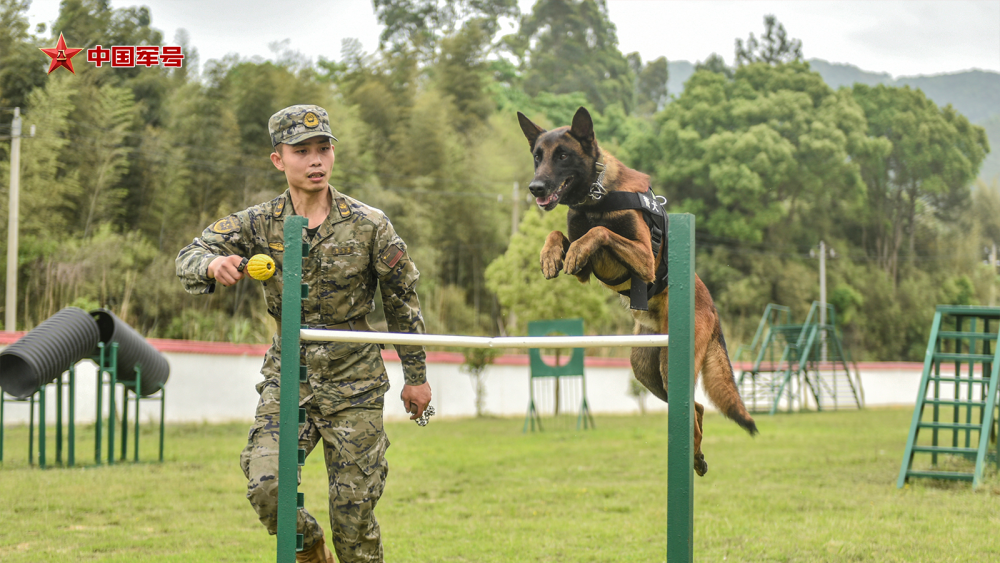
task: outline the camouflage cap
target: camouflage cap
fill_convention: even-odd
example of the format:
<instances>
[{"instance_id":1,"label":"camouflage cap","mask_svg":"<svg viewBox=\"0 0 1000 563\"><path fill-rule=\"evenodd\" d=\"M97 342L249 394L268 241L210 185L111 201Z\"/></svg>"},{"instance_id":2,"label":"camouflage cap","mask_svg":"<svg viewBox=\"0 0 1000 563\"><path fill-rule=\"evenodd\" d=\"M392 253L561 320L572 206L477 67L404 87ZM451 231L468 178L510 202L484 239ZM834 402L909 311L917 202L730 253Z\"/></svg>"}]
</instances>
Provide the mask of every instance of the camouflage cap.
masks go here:
<instances>
[{"instance_id":1,"label":"camouflage cap","mask_svg":"<svg viewBox=\"0 0 1000 563\"><path fill-rule=\"evenodd\" d=\"M339 140L332 134L327 111L317 105L295 105L282 109L271 116L268 122L268 127L272 145L276 147L279 143L296 144L313 137L320 136L327 136L335 141Z\"/></svg>"}]
</instances>

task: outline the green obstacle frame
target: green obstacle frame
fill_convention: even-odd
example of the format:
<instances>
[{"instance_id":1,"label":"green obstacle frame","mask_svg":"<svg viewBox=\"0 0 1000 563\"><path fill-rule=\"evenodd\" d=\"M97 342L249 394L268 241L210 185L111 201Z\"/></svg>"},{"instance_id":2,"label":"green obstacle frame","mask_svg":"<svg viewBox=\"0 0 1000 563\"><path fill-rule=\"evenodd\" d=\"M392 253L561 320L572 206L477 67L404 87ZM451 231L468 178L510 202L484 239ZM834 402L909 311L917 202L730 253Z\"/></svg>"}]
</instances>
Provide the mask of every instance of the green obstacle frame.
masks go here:
<instances>
[{"instance_id":1,"label":"green obstacle frame","mask_svg":"<svg viewBox=\"0 0 1000 563\"><path fill-rule=\"evenodd\" d=\"M111 342L109 346L100 341L93 353L79 360L91 360L97 367L96 375L94 465L104 464L103 449L106 430L107 434L106 464L111 465L116 464L115 451L117 401L117 389L120 384L123 399L120 435L120 461L126 461L128 451L129 413L128 403L134 400L133 443L133 461L139 463L140 431L140 401L159 401L160 412L158 462L164 461L165 406L165 386L161 383L158 387L159 392L142 397L141 378L141 367L136 365L134 379L119 377L117 357L118 353L118 342ZM67 467L76 467L76 370L77 362L71 365L53 381L42 386L27 399L7 399L0 390L0 464L4 458L4 418L5 402L27 403L29 407L29 441L28 460L32 466L35 462L35 405L38 404L38 466L42 469L48 468L47 451L47 391L50 384L55 390L56 427L55 432L55 464ZM63 462L63 402L65 396L67 403L67 460ZM109 414L106 420L102 413L106 386ZM129 389L126 385L134 385L134 389ZM128 398L131 391L133 398Z\"/></svg>"},{"instance_id":2,"label":"green obstacle frame","mask_svg":"<svg viewBox=\"0 0 1000 563\"><path fill-rule=\"evenodd\" d=\"M784 402L787 413L807 409L808 401L812 401L818 411L863 408L864 396L859 369L840 339L836 318L836 311L832 305L825 305L828 321L824 324L819 323L821 304L814 301L803 325L791 323L790 308L774 304L767 305L751 344L737 349L733 360L737 362L744 360L744 352L748 352L753 360L752 368L742 370L737 380L737 386L749 412L776 414Z\"/></svg>"},{"instance_id":3,"label":"green obstacle frame","mask_svg":"<svg viewBox=\"0 0 1000 563\"><path fill-rule=\"evenodd\" d=\"M305 421L304 410L298 407L299 382L306 377L306 367L300 365L300 340L327 340L403 344L441 344L446 341L453 346L503 348L573 347L589 345L642 346L667 346L667 335L649 335L597 337L488 338L314 330L301 330L301 299L308 294L308 288L302 284L302 257L308 254L308 244L303 242L302 231L308 225L305 217L291 216L284 221L283 299L281 333L281 381L291 384L280 384L279 475L297 474L295 479L279 478L278 490L277 563L294 563L296 550L302 548L302 537L296 531L297 509L303 505L303 496L298 491L298 467L304 463L304 450L298 448L298 426ZM669 364L670 407L668 413L667 537L666 556L669 563L686 563L693 560L693 519L694 287L694 217L689 214L670 214L668 230L670 289L669 312L671 330Z\"/></svg>"},{"instance_id":4,"label":"green obstacle frame","mask_svg":"<svg viewBox=\"0 0 1000 563\"><path fill-rule=\"evenodd\" d=\"M555 365L548 365L543 361L540 348L531 348L529 352L529 402L524 425L523 432L527 432L529 426L533 433L537 424L538 431L543 431L541 417L536 405L535 396L535 383L538 378L554 378L554 394L555 416L559 414L560 396L560 378L569 377L579 377L581 387L581 402L576 424L577 430L596 427L588 405L586 390L586 379L584 369L584 348L573 348L569 360L565 365L560 365L558 349ZM555 333L581 337L584 333L584 318L573 319L562 319L530 321L528 325L528 336L545 336Z\"/></svg>"},{"instance_id":5,"label":"green obstacle frame","mask_svg":"<svg viewBox=\"0 0 1000 563\"><path fill-rule=\"evenodd\" d=\"M912 478L970 481L974 489L981 485L985 467L991 459L1000 469L1000 414L996 413L1000 405L1000 307L937 305L925 354L923 371L897 484L900 489ZM995 439L995 450L991 452L990 439Z\"/></svg>"}]
</instances>

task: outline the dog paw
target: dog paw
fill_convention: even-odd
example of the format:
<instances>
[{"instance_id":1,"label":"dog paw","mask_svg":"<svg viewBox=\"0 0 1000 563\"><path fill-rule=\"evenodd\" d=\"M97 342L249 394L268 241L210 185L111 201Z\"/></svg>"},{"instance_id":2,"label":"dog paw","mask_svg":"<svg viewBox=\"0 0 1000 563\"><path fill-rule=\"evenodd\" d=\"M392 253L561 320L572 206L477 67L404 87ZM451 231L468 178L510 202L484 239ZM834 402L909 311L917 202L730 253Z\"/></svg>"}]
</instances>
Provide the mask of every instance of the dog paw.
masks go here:
<instances>
[{"instance_id":1,"label":"dog paw","mask_svg":"<svg viewBox=\"0 0 1000 563\"><path fill-rule=\"evenodd\" d=\"M695 455L694 466L694 470L698 476L703 476L707 473L708 469L708 465L704 458L703 454L700 453Z\"/></svg>"},{"instance_id":2,"label":"dog paw","mask_svg":"<svg viewBox=\"0 0 1000 563\"><path fill-rule=\"evenodd\" d=\"M554 252L543 255L541 259L541 267L543 275L547 279L552 279L558 276L563 267L563 261L560 250L558 253Z\"/></svg>"},{"instance_id":3,"label":"dog paw","mask_svg":"<svg viewBox=\"0 0 1000 563\"><path fill-rule=\"evenodd\" d=\"M578 274L583 270L587 263L589 257L582 252L578 246L573 245L569 249L566 254L564 269L567 274L574 275Z\"/></svg>"}]
</instances>

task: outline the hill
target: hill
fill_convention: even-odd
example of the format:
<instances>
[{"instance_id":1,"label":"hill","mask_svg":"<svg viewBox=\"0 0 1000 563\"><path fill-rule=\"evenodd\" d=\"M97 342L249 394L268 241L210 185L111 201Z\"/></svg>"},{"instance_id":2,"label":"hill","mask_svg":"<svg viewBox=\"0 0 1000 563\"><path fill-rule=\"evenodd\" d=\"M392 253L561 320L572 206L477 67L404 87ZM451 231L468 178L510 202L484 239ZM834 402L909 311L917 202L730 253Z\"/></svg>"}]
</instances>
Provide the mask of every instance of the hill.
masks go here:
<instances>
[{"instance_id":1,"label":"hill","mask_svg":"<svg viewBox=\"0 0 1000 563\"><path fill-rule=\"evenodd\" d=\"M931 99L940 106L950 104L973 123L982 125L991 118L1000 114L1000 73L977 70L964 71L956 73L925 76L905 76L894 79L887 73L868 72L848 64L830 63L816 58L808 61L812 69L820 74L831 87L836 88L861 83L870 85L883 84L900 87L908 85L912 88L919 88Z\"/></svg>"},{"instance_id":2,"label":"hill","mask_svg":"<svg viewBox=\"0 0 1000 563\"><path fill-rule=\"evenodd\" d=\"M939 106L950 104L973 123L985 127L993 151L985 159L980 174L980 179L989 182L1000 178L1000 73L978 70L963 71L956 73L925 76L905 76L894 79L891 74L867 71L850 64L832 63L819 59L809 59L810 67L822 76L825 82L833 88L849 87L856 83L871 85L884 84L897 87L908 86L919 89ZM668 94L678 96L683 90L684 84L694 72L694 64L687 61L670 61L669 66Z\"/></svg>"}]
</instances>

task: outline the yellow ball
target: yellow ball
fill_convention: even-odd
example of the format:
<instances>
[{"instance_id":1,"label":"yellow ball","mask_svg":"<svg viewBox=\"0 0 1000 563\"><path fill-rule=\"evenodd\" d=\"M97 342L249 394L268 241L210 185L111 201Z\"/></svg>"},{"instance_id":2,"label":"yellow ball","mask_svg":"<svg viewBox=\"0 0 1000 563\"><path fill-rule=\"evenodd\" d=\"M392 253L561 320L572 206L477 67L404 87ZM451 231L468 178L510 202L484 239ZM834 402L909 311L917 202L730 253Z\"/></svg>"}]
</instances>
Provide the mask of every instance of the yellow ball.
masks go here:
<instances>
[{"instance_id":1,"label":"yellow ball","mask_svg":"<svg viewBox=\"0 0 1000 563\"><path fill-rule=\"evenodd\" d=\"M247 273L253 278L260 281L264 281L270 279L273 275L275 271L275 264L272 258L263 254L257 254L250 258L247 264L246 269Z\"/></svg>"}]
</instances>

